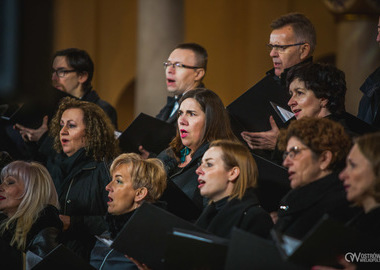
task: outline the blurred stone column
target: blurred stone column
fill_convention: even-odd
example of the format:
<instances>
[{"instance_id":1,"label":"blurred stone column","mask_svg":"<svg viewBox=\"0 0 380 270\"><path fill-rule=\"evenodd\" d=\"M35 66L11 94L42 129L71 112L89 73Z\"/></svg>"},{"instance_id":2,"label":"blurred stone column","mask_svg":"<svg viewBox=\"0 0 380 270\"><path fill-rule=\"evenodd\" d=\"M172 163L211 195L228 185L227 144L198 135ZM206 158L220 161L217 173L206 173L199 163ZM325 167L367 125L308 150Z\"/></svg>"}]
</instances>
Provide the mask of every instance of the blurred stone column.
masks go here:
<instances>
[{"instance_id":1,"label":"blurred stone column","mask_svg":"<svg viewBox=\"0 0 380 270\"><path fill-rule=\"evenodd\" d=\"M183 0L138 0L138 23L137 46L137 71L135 101L135 116L142 112L155 116L166 103L167 93L163 63L168 57L173 48L179 43L183 42L184 34L184 21Z\"/></svg>"},{"instance_id":2,"label":"blurred stone column","mask_svg":"<svg viewBox=\"0 0 380 270\"><path fill-rule=\"evenodd\" d=\"M354 15L348 15L343 17L345 18L339 21L338 25L337 62L337 67L345 72L347 85L346 104L346 110L356 116L357 114L359 102L362 96L362 93L359 89L365 80L380 64L380 48L376 41L378 17L374 16Z\"/></svg>"}]
</instances>

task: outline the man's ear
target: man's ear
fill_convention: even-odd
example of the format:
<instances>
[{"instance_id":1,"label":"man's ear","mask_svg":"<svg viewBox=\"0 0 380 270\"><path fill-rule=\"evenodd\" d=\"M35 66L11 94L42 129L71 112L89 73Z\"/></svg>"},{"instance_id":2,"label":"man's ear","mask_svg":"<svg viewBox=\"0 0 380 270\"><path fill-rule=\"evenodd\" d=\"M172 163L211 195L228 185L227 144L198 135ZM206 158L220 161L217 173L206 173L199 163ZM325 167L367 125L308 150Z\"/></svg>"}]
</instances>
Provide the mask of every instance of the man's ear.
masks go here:
<instances>
[{"instance_id":1,"label":"man's ear","mask_svg":"<svg viewBox=\"0 0 380 270\"><path fill-rule=\"evenodd\" d=\"M82 84L86 82L89 76L87 72L82 72L84 73L80 73L78 74L79 82Z\"/></svg>"},{"instance_id":2,"label":"man's ear","mask_svg":"<svg viewBox=\"0 0 380 270\"><path fill-rule=\"evenodd\" d=\"M311 49L310 44L306 43L302 45L300 45L300 58L302 61L309 57L309 54Z\"/></svg>"},{"instance_id":3,"label":"man's ear","mask_svg":"<svg viewBox=\"0 0 380 270\"><path fill-rule=\"evenodd\" d=\"M240 174L240 168L236 166L232 168L228 173L229 173L228 178L228 180L232 182L236 181L236 180Z\"/></svg>"},{"instance_id":4,"label":"man's ear","mask_svg":"<svg viewBox=\"0 0 380 270\"><path fill-rule=\"evenodd\" d=\"M134 201L137 203L141 203L144 200L148 193L148 191L146 187L143 187L138 189L137 188Z\"/></svg>"},{"instance_id":5,"label":"man's ear","mask_svg":"<svg viewBox=\"0 0 380 270\"><path fill-rule=\"evenodd\" d=\"M196 74L194 80L195 81L201 81L204 76L205 76L205 72L204 68L199 68L195 70Z\"/></svg>"},{"instance_id":6,"label":"man's ear","mask_svg":"<svg viewBox=\"0 0 380 270\"><path fill-rule=\"evenodd\" d=\"M319 158L320 168L323 171L327 169L330 164L332 160L333 155L331 151L327 150L323 152L322 153Z\"/></svg>"}]
</instances>

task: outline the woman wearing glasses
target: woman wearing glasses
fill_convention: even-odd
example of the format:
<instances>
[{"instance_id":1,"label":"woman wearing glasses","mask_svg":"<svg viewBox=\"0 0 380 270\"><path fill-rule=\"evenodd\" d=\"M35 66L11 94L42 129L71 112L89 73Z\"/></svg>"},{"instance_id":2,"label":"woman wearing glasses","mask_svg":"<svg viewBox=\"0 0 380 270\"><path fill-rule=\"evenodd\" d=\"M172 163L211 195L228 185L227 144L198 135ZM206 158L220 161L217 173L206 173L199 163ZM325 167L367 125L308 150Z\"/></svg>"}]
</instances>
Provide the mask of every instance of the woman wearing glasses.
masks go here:
<instances>
[{"instance_id":1,"label":"woman wearing glasses","mask_svg":"<svg viewBox=\"0 0 380 270\"><path fill-rule=\"evenodd\" d=\"M341 125L328 119L320 118L311 118L305 117L291 123L287 130L281 131L279 139L279 145L280 149L285 150L283 165L288 169L290 184L292 190L281 200L278 212L278 220L275 225L275 229L299 239L303 237L318 221L326 212L332 217L341 220L345 222L353 216L355 209L350 209L346 200L343 186L338 177L339 171L343 168L345 159L351 145L350 140Z\"/></svg>"}]
</instances>

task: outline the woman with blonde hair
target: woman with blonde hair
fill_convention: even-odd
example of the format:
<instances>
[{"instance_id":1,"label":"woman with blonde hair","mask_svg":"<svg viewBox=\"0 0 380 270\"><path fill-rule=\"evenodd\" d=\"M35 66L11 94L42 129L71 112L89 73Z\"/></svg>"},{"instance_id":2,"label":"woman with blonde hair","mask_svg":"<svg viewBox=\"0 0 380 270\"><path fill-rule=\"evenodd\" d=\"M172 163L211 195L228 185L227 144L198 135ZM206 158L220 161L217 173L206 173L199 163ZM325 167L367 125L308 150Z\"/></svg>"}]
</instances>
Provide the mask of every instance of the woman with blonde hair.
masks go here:
<instances>
[{"instance_id":1,"label":"woman with blonde hair","mask_svg":"<svg viewBox=\"0 0 380 270\"><path fill-rule=\"evenodd\" d=\"M272 221L268 213L261 208L258 200L253 190L257 184L258 170L255 162L248 148L238 142L226 140L219 140L211 142L209 149L205 152L200 165L196 171L198 175L198 186L201 195L209 199L210 203L203 211L196 224L212 233L222 237L229 237L231 233L232 228L235 227L245 230L265 238L269 236L269 232L273 225Z\"/></svg>"},{"instance_id":2,"label":"woman with blonde hair","mask_svg":"<svg viewBox=\"0 0 380 270\"><path fill-rule=\"evenodd\" d=\"M40 164L34 162L14 161L3 168L1 174L0 197L0 209L2 212L0 216L0 237L3 242L9 244L10 248L6 253L2 252L2 256L8 252L16 256L10 255L6 261L2 260L0 264L7 263L16 263L12 267L22 266L22 257L15 251L24 252L31 252L36 256L42 258L54 248L58 245L57 238L62 229L62 223L59 218L58 213L58 197L52 180L46 168Z\"/></svg>"},{"instance_id":3,"label":"woman with blonde hair","mask_svg":"<svg viewBox=\"0 0 380 270\"><path fill-rule=\"evenodd\" d=\"M132 153L122 154L113 161L110 171L112 176L112 180L106 187L108 194L108 211L106 218L108 229L101 237L113 240L131 217L137 208L141 206L143 202L156 204L158 199L162 194L166 187L166 174L162 162L156 158L142 159L138 154ZM107 269L137 269L136 265L119 252L114 250L107 246L101 241L98 240L91 254L91 264L98 269L106 270Z\"/></svg>"}]
</instances>

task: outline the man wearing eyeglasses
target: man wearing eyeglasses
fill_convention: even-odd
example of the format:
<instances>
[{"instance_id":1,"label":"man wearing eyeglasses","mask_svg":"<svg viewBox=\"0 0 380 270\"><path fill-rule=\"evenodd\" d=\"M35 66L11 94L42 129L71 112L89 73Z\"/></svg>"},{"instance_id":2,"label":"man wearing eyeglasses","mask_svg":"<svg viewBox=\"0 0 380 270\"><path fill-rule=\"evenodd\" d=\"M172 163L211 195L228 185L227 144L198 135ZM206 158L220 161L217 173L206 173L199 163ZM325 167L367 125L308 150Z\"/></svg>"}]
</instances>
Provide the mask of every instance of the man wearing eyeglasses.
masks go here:
<instances>
[{"instance_id":1,"label":"man wearing eyeglasses","mask_svg":"<svg viewBox=\"0 0 380 270\"><path fill-rule=\"evenodd\" d=\"M75 48L71 48L58 51L54 54L54 59L52 65L52 86L57 89L82 100L94 103L103 109L110 118L116 129L117 127L117 114L115 109L108 103L100 98L96 92L92 87L91 83L94 70L94 65L92 60L86 51ZM45 116L42 125L37 129L33 129L25 127L19 124L15 124L15 128L19 131L24 141L39 141L44 134L48 131L48 121L47 116Z\"/></svg>"},{"instance_id":2,"label":"man wearing eyeglasses","mask_svg":"<svg viewBox=\"0 0 380 270\"><path fill-rule=\"evenodd\" d=\"M288 72L292 67L312 61L312 57L316 44L316 33L313 25L305 15L298 13L289 13L278 18L271 23L272 33L271 31L268 47L273 63L273 68L265 74L272 77L280 84L282 90L286 93L286 77ZM270 117L269 121L271 125L271 130L262 132L252 132L244 131L241 133L242 137L247 143L250 148L255 150L260 149L273 150L276 144L277 136L279 130L273 118L274 117Z\"/></svg>"},{"instance_id":3,"label":"man wearing eyeglasses","mask_svg":"<svg viewBox=\"0 0 380 270\"><path fill-rule=\"evenodd\" d=\"M82 100L92 102L96 104L102 108L110 118L115 127L117 128L117 114L115 109L107 102L101 99L92 87L91 82L93 77L94 65L92 60L86 51L75 48L70 48L55 52L52 68L52 86L58 89Z\"/></svg>"},{"instance_id":4,"label":"man wearing eyeglasses","mask_svg":"<svg viewBox=\"0 0 380 270\"><path fill-rule=\"evenodd\" d=\"M167 99L167 103L160 111L156 118L174 124L177 118L176 115L178 108L178 100L187 91L200 87L204 87L202 81L206 73L208 56L207 52L201 45L194 43L184 43L176 46L164 64L167 89L170 95Z\"/></svg>"}]
</instances>

